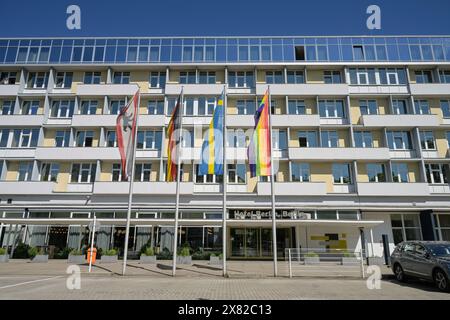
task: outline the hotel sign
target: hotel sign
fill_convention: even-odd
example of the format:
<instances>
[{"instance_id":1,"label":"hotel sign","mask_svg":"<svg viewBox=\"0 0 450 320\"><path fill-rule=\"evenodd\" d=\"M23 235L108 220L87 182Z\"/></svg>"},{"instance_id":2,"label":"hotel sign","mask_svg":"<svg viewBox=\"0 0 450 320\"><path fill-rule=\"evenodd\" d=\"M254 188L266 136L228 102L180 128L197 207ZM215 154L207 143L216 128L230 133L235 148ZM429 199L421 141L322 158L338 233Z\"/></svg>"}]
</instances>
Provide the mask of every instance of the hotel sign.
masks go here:
<instances>
[{"instance_id":1,"label":"hotel sign","mask_svg":"<svg viewBox=\"0 0 450 320\"><path fill-rule=\"evenodd\" d=\"M241 220L255 220L268 219L272 219L272 210L239 210L235 209L230 211L230 215L232 219ZM303 220L307 220L311 219L311 213L302 212L298 210L276 210L276 218L279 219Z\"/></svg>"}]
</instances>

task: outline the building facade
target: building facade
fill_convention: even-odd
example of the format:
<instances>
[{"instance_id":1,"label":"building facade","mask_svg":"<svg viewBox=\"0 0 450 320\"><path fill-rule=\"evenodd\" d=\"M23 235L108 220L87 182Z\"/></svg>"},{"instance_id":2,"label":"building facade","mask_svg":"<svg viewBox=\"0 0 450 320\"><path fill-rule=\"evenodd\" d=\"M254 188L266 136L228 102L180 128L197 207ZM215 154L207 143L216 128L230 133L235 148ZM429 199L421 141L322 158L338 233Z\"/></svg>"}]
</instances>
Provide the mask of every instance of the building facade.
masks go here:
<instances>
[{"instance_id":1,"label":"building facade","mask_svg":"<svg viewBox=\"0 0 450 320\"><path fill-rule=\"evenodd\" d=\"M167 152L166 128L182 86L184 91L182 171L179 240L197 250L219 251L226 240L228 258L245 259L272 258L271 191L268 178L250 178L246 151L257 105L270 85L274 154L278 167L275 176L278 251L282 258L287 248L366 250L368 256L382 258L386 242L389 250L404 239L450 240L449 140L450 136L450 37L358 37L142 38L0 39L0 244L13 250L20 241L34 246L79 248L87 244L90 223L95 215L100 224L96 242L101 249L123 248L129 184L122 180L115 130L117 113L139 87L141 93L133 208L129 245L132 253L149 243L160 251L172 249L175 199L175 183L165 183ZM227 118L227 238L222 240L222 176L199 176L197 171L202 143L216 103L226 88Z\"/></svg>"}]
</instances>

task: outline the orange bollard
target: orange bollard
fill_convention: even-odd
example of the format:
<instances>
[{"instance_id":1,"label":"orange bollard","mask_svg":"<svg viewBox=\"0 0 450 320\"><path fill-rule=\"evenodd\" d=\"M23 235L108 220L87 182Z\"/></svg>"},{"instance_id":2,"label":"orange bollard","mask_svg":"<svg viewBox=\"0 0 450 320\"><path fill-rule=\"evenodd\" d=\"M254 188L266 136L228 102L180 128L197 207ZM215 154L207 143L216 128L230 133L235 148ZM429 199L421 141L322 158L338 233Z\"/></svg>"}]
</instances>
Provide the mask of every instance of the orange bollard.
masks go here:
<instances>
[{"instance_id":1,"label":"orange bollard","mask_svg":"<svg viewBox=\"0 0 450 320\"><path fill-rule=\"evenodd\" d=\"M96 260L97 250L94 246L92 254L92 264L95 264ZM87 263L89 263L91 258L91 249L89 248L87 252Z\"/></svg>"}]
</instances>

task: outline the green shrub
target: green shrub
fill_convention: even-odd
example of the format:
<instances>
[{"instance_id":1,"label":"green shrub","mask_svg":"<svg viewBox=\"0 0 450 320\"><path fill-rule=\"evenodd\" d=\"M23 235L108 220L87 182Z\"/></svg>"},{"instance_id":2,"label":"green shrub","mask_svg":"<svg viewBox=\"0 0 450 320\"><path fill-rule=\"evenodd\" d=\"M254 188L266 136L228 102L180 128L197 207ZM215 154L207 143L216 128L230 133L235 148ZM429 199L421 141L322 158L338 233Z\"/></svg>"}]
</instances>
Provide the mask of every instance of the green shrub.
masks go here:
<instances>
[{"instance_id":1,"label":"green shrub","mask_svg":"<svg viewBox=\"0 0 450 320\"><path fill-rule=\"evenodd\" d=\"M353 258L356 257L356 254L352 252L348 251L344 251L343 253L343 257Z\"/></svg>"},{"instance_id":2,"label":"green shrub","mask_svg":"<svg viewBox=\"0 0 450 320\"><path fill-rule=\"evenodd\" d=\"M78 255L83 255L83 254L82 250L78 249L74 249L70 251L70 255L75 255L73 256Z\"/></svg>"},{"instance_id":3,"label":"green shrub","mask_svg":"<svg viewBox=\"0 0 450 320\"><path fill-rule=\"evenodd\" d=\"M311 252L307 252L305 255L305 257L318 257L320 256L316 253L312 251Z\"/></svg>"},{"instance_id":4,"label":"green shrub","mask_svg":"<svg viewBox=\"0 0 450 320\"><path fill-rule=\"evenodd\" d=\"M28 256L32 259L37 255L39 254L39 249L36 247L30 247L28 251Z\"/></svg>"},{"instance_id":5,"label":"green shrub","mask_svg":"<svg viewBox=\"0 0 450 320\"><path fill-rule=\"evenodd\" d=\"M184 256L184 257L192 255L190 253L190 248L185 246L186 247L182 247L179 253L179 256Z\"/></svg>"},{"instance_id":6,"label":"green shrub","mask_svg":"<svg viewBox=\"0 0 450 320\"><path fill-rule=\"evenodd\" d=\"M67 259L69 254L70 253L72 249L67 247L62 249L61 249L56 252L54 256L54 259Z\"/></svg>"},{"instance_id":7,"label":"green shrub","mask_svg":"<svg viewBox=\"0 0 450 320\"><path fill-rule=\"evenodd\" d=\"M144 251L143 253L142 251L142 255L148 256L152 256L156 255L154 253L154 249L151 247L147 247Z\"/></svg>"},{"instance_id":8,"label":"green shrub","mask_svg":"<svg viewBox=\"0 0 450 320\"><path fill-rule=\"evenodd\" d=\"M21 242L16 246L16 247L14 251L13 258L16 259L25 259L29 258L28 250L30 249L30 246Z\"/></svg>"},{"instance_id":9,"label":"green shrub","mask_svg":"<svg viewBox=\"0 0 450 320\"><path fill-rule=\"evenodd\" d=\"M157 255L157 259L160 260L172 260L173 256L170 251L166 248L165 248Z\"/></svg>"},{"instance_id":10,"label":"green shrub","mask_svg":"<svg viewBox=\"0 0 450 320\"><path fill-rule=\"evenodd\" d=\"M108 256L113 256L117 255L117 250L113 249L108 249L110 250L106 250L103 254L103 255Z\"/></svg>"},{"instance_id":11,"label":"green shrub","mask_svg":"<svg viewBox=\"0 0 450 320\"><path fill-rule=\"evenodd\" d=\"M0 255L6 255L7 253L6 249L2 248L0 248Z\"/></svg>"},{"instance_id":12,"label":"green shrub","mask_svg":"<svg viewBox=\"0 0 450 320\"><path fill-rule=\"evenodd\" d=\"M216 254L215 253L211 253L210 256L211 257L216 257Z\"/></svg>"}]
</instances>

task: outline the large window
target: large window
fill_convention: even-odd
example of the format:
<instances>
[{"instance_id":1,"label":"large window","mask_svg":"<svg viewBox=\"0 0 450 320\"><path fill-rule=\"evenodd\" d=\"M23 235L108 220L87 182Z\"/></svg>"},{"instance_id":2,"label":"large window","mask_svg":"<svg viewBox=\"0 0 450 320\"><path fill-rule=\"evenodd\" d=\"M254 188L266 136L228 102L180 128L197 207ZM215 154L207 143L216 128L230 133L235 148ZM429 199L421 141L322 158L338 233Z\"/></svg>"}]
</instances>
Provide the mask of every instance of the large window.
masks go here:
<instances>
[{"instance_id":1,"label":"large window","mask_svg":"<svg viewBox=\"0 0 450 320\"><path fill-rule=\"evenodd\" d=\"M161 150L162 136L162 131L153 130L149 130L147 131L138 131L137 142L137 149L154 149Z\"/></svg>"},{"instance_id":2,"label":"large window","mask_svg":"<svg viewBox=\"0 0 450 320\"><path fill-rule=\"evenodd\" d=\"M207 175L199 175L200 165L195 165L195 182L198 183L222 183L223 181L223 175L205 174ZM231 172L232 175L236 170L232 170L227 173L229 174L230 177L230 172ZM234 177L234 181L235 180L239 178Z\"/></svg>"},{"instance_id":3,"label":"large window","mask_svg":"<svg viewBox=\"0 0 450 320\"><path fill-rule=\"evenodd\" d=\"M182 84L194 84L197 82L196 79L196 72L194 71L181 71L179 75L179 83Z\"/></svg>"},{"instance_id":4,"label":"large window","mask_svg":"<svg viewBox=\"0 0 450 320\"><path fill-rule=\"evenodd\" d=\"M409 182L408 169L408 165L405 163L392 163L391 168L392 166L392 173L393 181L396 182L400 182L404 183Z\"/></svg>"},{"instance_id":5,"label":"large window","mask_svg":"<svg viewBox=\"0 0 450 320\"><path fill-rule=\"evenodd\" d=\"M254 87L254 73L250 71L240 71L236 72L231 70L228 74L228 80L230 89L231 88L249 88Z\"/></svg>"},{"instance_id":6,"label":"large window","mask_svg":"<svg viewBox=\"0 0 450 320\"><path fill-rule=\"evenodd\" d=\"M317 139L317 132L315 131L299 131L298 133L299 147L302 148L307 148L305 147L311 148L316 147L318 146Z\"/></svg>"},{"instance_id":7,"label":"large window","mask_svg":"<svg viewBox=\"0 0 450 320\"><path fill-rule=\"evenodd\" d=\"M16 83L17 75L17 73L15 72L0 72L0 85L8 85L8 84L12 85Z\"/></svg>"},{"instance_id":8,"label":"large window","mask_svg":"<svg viewBox=\"0 0 450 320\"><path fill-rule=\"evenodd\" d=\"M339 142L338 133L337 131L325 130L326 131L321 131L321 143L322 143L321 147L331 148L335 148L339 147Z\"/></svg>"},{"instance_id":9,"label":"large window","mask_svg":"<svg viewBox=\"0 0 450 320\"><path fill-rule=\"evenodd\" d=\"M370 163L368 164L367 165L367 175L368 173L369 182L386 182L385 166L384 164L374 163Z\"/></svg>"},{"instance_id":10,"label":"large window","mask_svg":"<svg viewBox=\"0 0 450 320\"><path fill-rule=\"evenodd\" d=\"M117 147L116 131L114 130L109 130L108 132L107 130L106 142L106 146L109 147Z\"/></svg>"},{"instance_id":11,"label":"large window","mask_svg":"<svg viewBox=\"0 0 450 320\"><path fill-rule=\"evenodd\" d=\"M246 147L246 138L245 133L243 129L228 129L227 132L227 146L234 148L242 148Z\"/></svg>"},{"instance_id":12,"label":"large window","mask_svg":"<svg viewBox=\"0 0 450 320\"><path fill-rule=\"evenodd\" d=\"M339 71L324 71L323 75L324 81L327 84L337 84L342 83L341 74L341 72Z\"/></svg>"},{"instance_id":13,"label":"large window","mask_svg":"<svg viewBox=\"0 0 450 320\"><path fill-rule=\"evenodd\" d=\"M100 84L101 80L101 72L85 72L84 77L84 81L83 79L84 84Z\"/></svg>"},{"instance_id":14,"label":"large window","mask_svg":"<svg viewBox=\"0 0 450 320\"><path fill-rule=\"evenodd\" d=\"M286 150L287 148L287 131L285 130L273 129L272 136L272 145L274 150Z\"/></svg>"},{"instance_id":15,"label":"large window","mask_svg":"<svg viewBox=\"0 0 450 320\"><path fill-rule=\"evenodd\" d=\"M70 138L70 130L57 130L55 136L55 146L58 147L67 147L69 146Z\"/></svg>"},{"instance_id":16,"label":"large window","mask_svg":"<svg viewBox=\"0 0 450 320\"><path fill-rule=\"evenodd\" d=\"M213 71L200 71L198 77L199 77L198 82L200 84L216 84L216 73Z\"/></svg>"},{"instance_id":17,"label":"large window","mask_svg":"<svg viewBox=\"0 0 450 320\"><path fill-rule=\"evenodd\" d=\"M448 183L448 165L446 164L425 164L426 172L428 183L433 184L444 184Z\"/></svg>"},{"instance_id":18,"label":"large window","mask_svg":"<svg viewBox=\"0 0 450 320\"><path fill-rule=\"evenodd\" d=\"M13 101L8 100L6 101L0 101L0 114L3 115L12 115L14 112L14 108L15 102Z\"/></svg>"},{"instance_id":19,"label":"large window","mask_svg":"<svg viewBox=\"0 0 450 320\"><path fill-rule=\"evenodd\" d=\"M333 180L334 184L350 184L352 183L351 179L350 170L350 165L346 163L339 163L337 164L333 164L332 166Z\"/></svg>"},{"instance_id":20,"label":"large window","mask_svg":"<svg viewBox=\"0 0 450 320\"><path fill-rule=\"evenodd\" d=\"M392 214L391 217L392 233L393 231L394 243L397 244L403 242L403 241L420 240L422 239L420 223L419 216L418 214Z\"/></svg>"},{"instance_id":21,"label":"large window","mask_svg":"<svg viewBox=\"0 0 450 320\"><path fill-rule=\"evenodd\" d=\"M34 129L14 129L14 133L12 147L15 148L31 148L36 147L38 142L39 134L40 129L36 128Z\"/></svg>"},{"instance_id":22,"label":"large window","mask_svg":"<svg viewBox=\"0 0 450 320\"><path fill-rule=\"evenodd\" d=\"M112 166L112 180L113 182L117 182L122 181L122 171L121 164L119 163L114 163Z\"/></svg>"},{"instance_id":23,"label":"large window","mask_svg":"<svg viewBox=\"0 0 450 320\"><path fill-rule=\"evenodd\" d=\"M21 113L23 115L35 115L37 114L39 109L40 103L38 100L34 101L30 101L28 100L22 102Z\"/></svg>"},{"instance_id":24,"label":"large window","mask_svg":"<svg viewBox=\"0 0 450 320\"><path fill-rule=\"evenodd\" d=\"M306 108L304 100L288 100L288 110L289 114L300 115L305 115L306 113Z\"/></svg>"},{"instance_id":25,"label":"large window","mask_svg":"<svg viewBox=\"0 0 450 320\"><path fill-rule=\"evenodd\" d=\"M149 102L148 100L147 111L148 109L148 114L153 115L164 115L164 100L150 100Z\"/></svg>"},{"instance_id":26,"label":"large window","mask_svg":"<svg viewBox=\"0 0 450 320\"><path fill-rule=\"evenodd\" d=\"M152 88L165 88L166 80L166 72L151 72L150 74L150 78L149 80L151 89Z\"/></svg>"},{"instance_id":27,"label":"large window","mask_svg":"<svg viewBox=\"0 0 450 320\"><path fill-rule=\"evenodd\" d=\"M245 164L228 164L228 183L235 184L245 184L246 182L246 172L247 172Z\"/></svg>"},{"instance_id":28,"label":"large window","mask_svg":"<svg viewBox=\"0 0 450 320\"><path fill-rule=\"evenodd\" d=\"M450 100L441 100L440 103L440 105L443 115L444 118L450 118Z\"/></svg>"},{"instance_id":29,"label":"large window","mask_svg":"<svg viewBox=\"0 0 450 320\"><path fill-rule=\"evenodd\" d=\"M428 70L417 70L415 71L416 83L432 83L432 72Z\"/></svg>"},{"instance_id":30,"label":"large window","mask_svg":"<svg viewBox=\"0 0 450 320\"><path fill-rule=\"evenodd\" d=\"M267 71L266 74L266 83L269 84L280 84L284 83L284 79L283 72L281 71Z\"/></svg>"},{"instance_id":31,"label":"large window","mask_svg":"<svg viewBox=\"0 0 450 320\"><path fill-rule=\"evenodd\" d=\"M440 240L441 241L450 241L450 215L448 214L435 214L434 216L436 236L436 238Z\"/></svg>"},{"instance_id":32,"label":"large window","mask_svg":"<svg viewBox=\"0 0 450 320\"><path fill-rule=\"evenodd\" d=\"M151 180L151 170L152 166L151 163L137 163L135 166L135 174L134 181L141 182L150 182Z\"/></svg>"},{"instance_id":33,"label":"large window","mask_svg":"<svg viewBox=\"0 0 450 320\"><path fill-rule=\"evenodd\" d=\"M0 129L0 148L6 148L8 144L9 134L9 129L8 129L2 128L4 129Z\"/></svg>"},{"instance_id":34,"label":"large window","mask_svg":"<svg viewBox=\"0 0 450 320\"><path fill-rule=\"evenodd\" d=\"M85 100L87 101L82 101L80 109L80 114L85 115L92 115L96 114L98 106L98 101L94 100Z\"/></svg>"},{"instance_id":35,"label":"large window","mask_svg":"<svg viewBox=\"0 0 450 320\"><path fill-rule=\"evenodd\" d=\"M43 163L41 167L41 171L40 178L41 181L51 181L56 182L60 167L58 163Z\"/></svg>"},{"instance_id":36,"label":"large window","mask_svg":"<svg viewBox=\"0 0 450 320\"><path fill-rule=\"evenodd\" d=\"M73 100L56 100L58 101L53 101L51 111L51 117L54 118L71 118L73 114L75 101Z\"/></svg>"},{"instance_id":37,"label":"large window","mask_svg":"<svg viewBox=\"0 0 450 320\"><path fill-rule=\"evenodd\" d=\"M377 101L375 100L361 100L359 101L360 107L360 113L363 115L374 115L378 114L378 110Z\"/></svg>"},{"instance_id":38,"label":"large window","mask_svg":"<svg viewBox=\"0 0 450 320\"><path fill-rule=\"evenodd\" d=\"M432 131L420 131L420 136L421 148L424 150L436 150L436 145L434 135Z\"/></svg>"},{"instance_id":39,"label":"large window","mask_svg":"<svg viewBox=\"0 0 450 320\"><path fill-rule=\"evenodd\" d=\"M116 84L129 84L130 80L130 72L114 72L113 77L113 83Z\"/></svg>"},{"instance_id":40,"label":"large window","mask_svg":"<svg viewBox=\"0 0 450 320\"><path fill-rule=\"evenodd\" d=\"M79 131L76 133L76 137L75 146L78 147L93 147L94 133L93 131Z\"/></svg>"},{"instance_id":41,"label":"large window","mask_svg":"<svg viewBox=\"0 0 450 320\"><path fill-rule=\"evenodd\" d=\"M118 115L120 112L121 108L125 106L125 100L111 100L109 106L109 114Z\"/></svg>"},{"instance_id":42,"label":"large window","mask_svg":"<svg viewBox=\"0 0 450 320\"><path fill-rule=\"evenodd\" d=\"M292 84L301 84L305 83L304 72L304 71L297 70L295 71L287 71L287 83Z\"/></svg>"},{"instance_id":43,"label":"large window","mask_svg":"<svg viewBox=\"0 0 450 320\"><path fill-rule=\"evenodd\" d=\"M416 114L421 114L427 115L431 113L429 104L427 100L415 100L415 110Z\"/></svg>"},{"instance_id":44,"label":"large window","mask_svg":"<svg viewBox=\"0 0 450 320\"><path fill-rule=\"evenodd\" d=\"M254 115L256 111L255 101L253 100L237 100L237 103L236 103L238 114L247 115Z\"/></svg>"},{"instance_id":45,"label":"large window","mask_svg":"<svg viewBox=\"0 0 450 320\"><path fill-rule=\"evenodd\" d=\"M27 89L42 89L46 88L48 79L48 72L30 72L27 79L26 86Z\"/></svg>"},{"instance_id":46,"label":"large window","mask_svg":"<svg viewBox=\"0 0 450 320\"><path fill-rule=\"evenodd\" d=\"M393 150L410 150L412 149L412 145L410 133L407 131L387 131L388 144L390 149Z\"/></svg>"},{"instance_id":47,"label":"large window","mask_svg":"<svg viewBox=\"0 0 450 320\"><path fill-rule=\"evenodd\" d=\"M343 118L344 116L344 104L342 100L319 100L319 109L320 117L325 118Z\"/></svg>"},{"instance_id":48,"label":"large window","mask_svg":"<svg viewBox=\"0 0 450 320\"><path fill-rule=\"evenodd\" d=\"M20 162L19 165L17 177L17 181L31 181L32 179L33 163L31 162Z\"/></svg>"},{"instance_id":49,"label":"large window","mask_svg":"<svg viewBox=\"0 0 450 320\"><path fill-rule=\"evenodd\" d=\"M440 70L439 72L440 78L440 82L443 83L450 83L450 70Z\"/></svg>"},{"instance_id":50,"label":"large window","mask_svg":"<svg viewBox=\"0 0 450 320\"><path fill-rule=\"evenodd\" d=\"M71 88L73 76L73 73L71 72L57 72L55 80L55 87L58 88L63 88L68 89L66 88Z\"/></svg>"},{"instance_id":51,"label":"large window","mask_svg":"<svg viewBox=\"0 0 450 320\"><path fill-rule=\"evenodd\" d=\"M397 68L377 68L379 69L371 68L351 68L349 71L350 83L354 85L405 85L407 82L405 69Z\"/></svg>"},{"instance_id":52,"label":"large window","mask_svg":"<svg viewBox=\"0 0 450 320\"><path fill-rule=\"evenodd\" d=\"M393 112L394 114L399 115L408 114L407 105L407 104L406 100L402 100L396 99L394 100L392 100L392 104Z\"/></svg>"},{"instance_id":53,"label":"large window","mask_svg":"<svg viewBox=\"0 0 450 320\"><path fill-rule=\"evenodd\" d=\"M310 180L310 165L307 163L301 163L293 162L291 163L292 181L295 182L309 182Z\"/></svg>"},{"instance_id":54,"label":"large window","mask_svg":"<svg viewBox=\"0 0 450 320\"><path fill-rule=\"evenodd\" d=\"M214 97L199 97L198 100L198 112L197 112L199 116L206 116L213 115L216 104L216 98Z\"/></svg>"},{"instance_id":55,"label":"large window","mask_svg":"<svg viewBox=\"0 0 450 320\"><path fill-rule=\"evenodd\" d=\"M74 183L92 183L95 181L96 169L96 164L94 163L74 163L73 165L72 163L71 178L71 182Z\"/></svg>"},{"instance_id":56,"label":"large window","mask_svg":"<svg viewBox=\"0 0 450 320\"><path fill-rule=\"evenodd\" d=\"M373 147L373 143L372 132L368 131L355 131L354 133L355 145L356 147L361 148L371 148Z\"/></svg>"}]
</instances>

